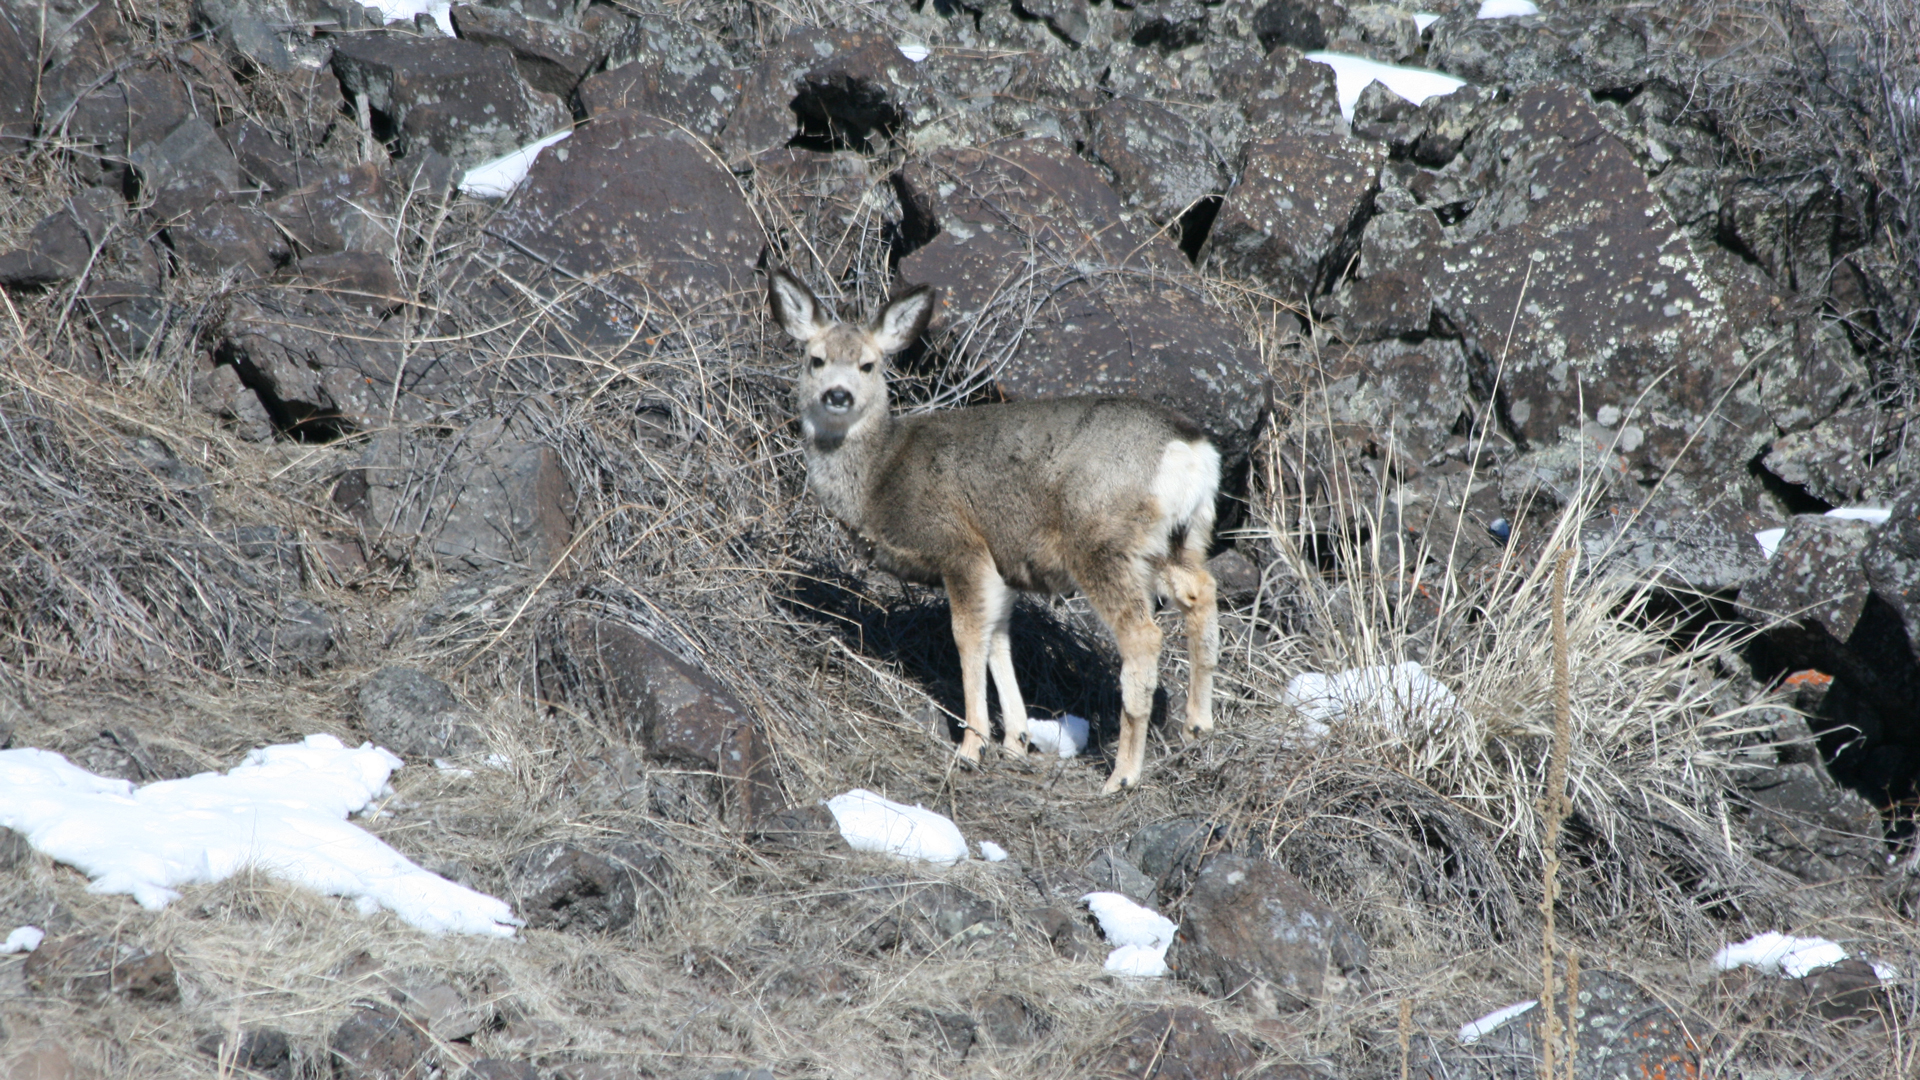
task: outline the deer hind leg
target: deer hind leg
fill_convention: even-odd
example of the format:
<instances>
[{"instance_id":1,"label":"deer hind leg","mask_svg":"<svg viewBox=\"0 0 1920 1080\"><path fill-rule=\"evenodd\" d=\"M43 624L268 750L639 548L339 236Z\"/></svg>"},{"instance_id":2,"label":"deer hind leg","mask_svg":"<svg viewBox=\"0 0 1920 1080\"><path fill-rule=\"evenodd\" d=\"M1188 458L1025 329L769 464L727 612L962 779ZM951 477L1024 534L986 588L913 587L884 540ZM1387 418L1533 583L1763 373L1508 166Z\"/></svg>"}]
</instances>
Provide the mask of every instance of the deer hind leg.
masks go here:
<instances>
[{"instance_id":1,"label":"deer hind leg","mask_svg":"<svg viewBox=\"0 0 1920 1080\"><path fill-rule=\"evenodd\" d=\"M1103 790L1110 794L1139 784L1143 771L1147 730L1158 680L1158 662L1164 637L1152 617L1152 599L1145 571L1134 559L1126 559L1079 578L1080 586L1115 637L1120 654L1122 710L1120 739L1113 772Z\"/></svg>"},{"instance_id":2,"label":"deer hind leg","mask_svg":"<svg viewBox=\"0 0 1920 1080\"><path fill-rule=\"evenodd\" d=\"M958 757L968 764L979 764L984 746L990 737L986 690L988 661L994 625L995 596L1007 590L990 563L983 557L964 573L945 576L944 581L950 604L953 631L961 663L966 731L957 750Z\"/></svg>"},{"instance_id":3,"label":"deer hind leg","mask_svg":"<svg viewBox=\"0 0 1920 1080\"><path fill-rule=\"evenodd\" d=\"M1212 730L1212 685L1219 654L1219 636L1216 587L1198 552L1186 547L1162 571L1162 583L1166 593L1183 612L1189 654L1190 674L1184 731L1189 738L1196 738Z\"/></svg>"},{"instance_id":4,"label":"deer hind leg","mask_svg":"<svg viewBox=\"0 0 1920 1080\"><path fill-rule=\"evenodd\" d=\"M986 609L990 618L988 659L992 680L1000 701L1003 726L1003 745L1006 751L1018 758L1027 755L1029 741L1026 708L1014 674L1011 652L1009 628L1014 599L1014 592L995 573L986 589Z\"/></svg>"}]
</instances>

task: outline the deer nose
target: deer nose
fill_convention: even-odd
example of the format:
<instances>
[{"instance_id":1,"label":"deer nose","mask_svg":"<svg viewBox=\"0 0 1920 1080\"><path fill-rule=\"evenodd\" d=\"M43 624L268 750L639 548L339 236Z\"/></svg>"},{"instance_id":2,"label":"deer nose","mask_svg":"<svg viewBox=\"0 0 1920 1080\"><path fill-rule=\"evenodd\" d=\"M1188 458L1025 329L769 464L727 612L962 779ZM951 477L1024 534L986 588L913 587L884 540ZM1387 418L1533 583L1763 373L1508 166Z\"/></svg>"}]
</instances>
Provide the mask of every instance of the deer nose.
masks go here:
<instances>
[{"instance_id":1,"label":"deer nose","mask_svg":"<svg viewBox=\"0 0 1920 1080\"><path fill-rule=\"evenodd\" d=\"M829 408L838 411L849 409L853 402L853 397L850 392L842 388L832 388L823 393L821 397L822 402Z\"/></svg>"}]
</instances>

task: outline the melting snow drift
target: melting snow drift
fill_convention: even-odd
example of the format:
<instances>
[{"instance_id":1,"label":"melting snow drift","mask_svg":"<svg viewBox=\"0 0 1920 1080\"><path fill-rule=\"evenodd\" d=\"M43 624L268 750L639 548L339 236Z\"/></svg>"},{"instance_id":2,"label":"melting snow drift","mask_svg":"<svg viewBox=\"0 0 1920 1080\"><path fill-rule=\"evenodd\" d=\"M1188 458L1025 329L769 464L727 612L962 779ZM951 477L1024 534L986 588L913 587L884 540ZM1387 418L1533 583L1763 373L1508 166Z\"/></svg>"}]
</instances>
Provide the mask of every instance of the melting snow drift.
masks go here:
<instances>
[{"instance_id":1,"label":"melting snow drift","mask_svg":"<svg viewBox=\"0 0 1920 1080\"><path fill-rule=\"evenodd\" d=\"M1107 941L1115 947L1105 963L1105 969L1120 974L1143 977L1157 977L1170 974L1164 958L1177 930L1177 925L1160 914L1135 903L1124 895L1111 892L1093 892L1081 897L1097 920Z\"/></svg>"},{"instance_id":2,"label":"melting snow drift","mask_svg":"<svg viewBox=\"0 0 1920 1080\"><path fill-rule=\"evenodd\" d=\"M1358 98L1367 85L1378 80L1390 91L1416 104L1421 104L1430 98L1449 94L1467 84L1464 80L1424 69L1397 66L1337 52L1319 51L1305 54L1307 59L1332 67L1335 73L1337 94L1343 117L1351 123Z\"/></svg>"},{"instance_id":3,"label":"melting snow drift","mask_svg":"<svg viewBox=\"0 0 1920 1080\"><path fill-rule=\"evenodd\" d=\"M1053 753L1062 758L1076 757L1088 743L1089 724L1086 719L1068 713L1057 720L1028 720L1029 744L1043 753Z\"/></svg>"},{"instance_id":4,"label":"melting snow drift","mask_svg":"<svg viewBox=\"0 0 1920 1080\"><path fill-rule=\"evenodd\" d=\"M1537 999L1530 999L1494 1011L1480 1018L1463 1025L1458 1032L1458 1040L1464 1044L1471 1044L1501 1027L1511 1020L1533 1009L1537 1004Z\"/></svg>"},{"instance_id":5,"label":"melting snow drift","mask_svg":"<svg viewBox=\"0 0 1920 1080\"><path fill-rule=\"evenodd\" d=\"M955 824L944 816L921 807L897 803L864 789L855 789L826 801L843 837L854 850L879 852L903 859L914 859L950 866L969 857L967 843Z\"/></svg>"},{"instance_id":6,"label":"melting snow drift","mask_svg":"<svg viewBox=\"0 0 1920 1080\"><path fill-rule=\"evenodd\" d=\"M491 161L476 166L465 173L458 186L461 192L477 198L503 198L510 194L524 181L532 166L543 150L569 137L571 128L554 133Z\"/></svg>"},{"instance_id":7,"label":"melting snow drift","mask_svg":"<svg viewBox=\"0 0 1920 1080\"><path fill-rule=\"evenodd\" d=\"M1293 677L1281 698L1305 719L1309 738L1316 741L1327 734L1331 722L1369 720L1384 723L1402 736L1420 731L1439 732L1462 712L1450 689L1424 672L1418 662L1409 661L1396 665L1382 665L1350 669L1332 675L1308 672Z\"/></svg>"},{"instance_id":8,"label":"melting snow drift","mask_svg":"<svg viewBox=\"0 0 1920 1080\"><path fill-rule=\"evenodd\" d=\"M1711 962L1715 970L1726 971L1742 966L1750 966L1764 973L1800 979L1815 970L1833 965L1848 959L1848 954L1842 946L1828 939L1795 937L1767 931L1740 943L1727 945L1716 953ZM1877 977L1885 982L1899 977L1897 971L1888 965L1876 962L1872 966Z\"/></svg>"},{"instance_id":9,"label":"melting snow drift","mask_svg":"<svg viewBox=\"0 0 1920 1080\"><path fill-rule=\"evenodd\" d=\"M347 749L333 736L315 733L300 744L257 748L227 774L209 773L135 787L128 781L103 778L76 767L57 753L35 749L0 750L0 824L23 833L34 848L93 877L90 892L131 895L144 907L157 910L178 897L175 886L218 882L247 867L325 894L353 898L364 914L384 907L423 931L511 936L517 923L506 903L455 884L413 864L384 842L345 820L384 792L401 759L380 748Z\"/></svg>"}]
</instances>

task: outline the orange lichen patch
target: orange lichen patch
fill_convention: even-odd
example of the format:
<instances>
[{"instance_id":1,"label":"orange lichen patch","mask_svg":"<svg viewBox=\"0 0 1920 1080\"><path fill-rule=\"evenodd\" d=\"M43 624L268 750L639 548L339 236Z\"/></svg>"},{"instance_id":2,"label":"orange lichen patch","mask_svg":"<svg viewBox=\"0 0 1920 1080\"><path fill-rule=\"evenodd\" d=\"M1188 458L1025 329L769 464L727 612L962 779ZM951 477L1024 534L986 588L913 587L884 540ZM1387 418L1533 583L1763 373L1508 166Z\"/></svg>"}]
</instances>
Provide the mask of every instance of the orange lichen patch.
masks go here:
<instances>
[{"instance_id":1,"label":"orange lichen patch","mask_svg":"<svg viewBox=\"0 0 1920 1080\"><path fill-rule=\"evenodd\" d=\"M1833 683L1833 676L1814 669L1806 669L1789 674L1784 681L1784 686L1790 689L1825 689Z\"/></svg>"}]
</instances>

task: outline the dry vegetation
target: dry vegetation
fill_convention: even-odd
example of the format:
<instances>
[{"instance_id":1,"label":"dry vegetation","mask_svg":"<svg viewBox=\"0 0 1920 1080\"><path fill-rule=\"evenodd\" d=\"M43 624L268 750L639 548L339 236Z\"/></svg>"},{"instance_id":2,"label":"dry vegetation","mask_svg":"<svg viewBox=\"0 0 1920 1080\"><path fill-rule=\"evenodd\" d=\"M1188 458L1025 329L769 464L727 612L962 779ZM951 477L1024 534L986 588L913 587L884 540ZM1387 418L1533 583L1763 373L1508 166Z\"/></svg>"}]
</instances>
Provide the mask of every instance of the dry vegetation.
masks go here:
<instances>
[{"instance_id":1,"label":"dry vegetation","mask_svg":"<svg viewBox=\"0 0 1920 1080\"><path fill-rule=\"evenodd\" d=\"M170 950L182 975L180 1006L92 1005L12 997L7 1031L55 1033L89 1072L118 1077L198 1077L214 1070L193 1044L206 1030L264 1024L290 1031L311 1061L349 1002L413 971L452 981L502 1021L474 1040L489 1055L609 1059L672 1076L764 1063L781 1075L932 1075L946 1068L922 1018L1001 990L1047 1018L1035 1045L970 1060L971 1076L1070 1075L1112 1037L1123 1002L1200 1003L1280 1060L1332 1064L1344 1075L1398 1075L1400 1003L1411 1001L1413 1030L1441 1038L1472 1016L1536 992L1542 859L1539 807L1552 721L1547 555L1566 545L1578 522L1462 567L1452 559L1479 521L1441 523L1409 550L1383 497L1337 486L1330 503L1308 505L1282 437L1257 448L1244 522L1230 539L1268 564L1260 599L1224 618L1218 733L1199 745L1153 739L1146 789L1119 801L1100 798L1101 758L956 773L948 750L959 685L942 596L865 571L844 535L808 500L788 421L789 350L746 293L695 312L649 309L620 348L570 341L545 304L579 282L527 281L520 311L468 312L448 284L479 251L487 208L415 199L392 221L413 335L455 334L505 376L500 394L435 419L447 431L492 415L561 450L578 498L575 547L562 567L490 576L490 605L446 599L464 583L394 538L373 536L368 569L346 577L314 553L321 537L357 531L330 503L331 483L362 452L361 440L242 442L190 402L203 318L244 282L181 283L172 333L104 378L76 371L91 331L66 290L6 298L0 349L0 728L84 761L102 728L132 723L204 768L229 766L246 747L326 730L357 740L351 691L378 665L411 661L451 681L482 713L496 767L466 777L410 767L375 830L425 865L499 892L512 856L543 840L664 836L680 881L653 917L610 939L531 931L513 943L434 938L255 876L195 889L159 914L86 892L79 874L40 861L0 879L0 913L132 935ZM1560 935L1590 968L1627 970L1709 1021L1713 1074L1908 1077L1920 1069L1920 932L1870 899L1808 888L1744 854L1725 799L1728 769L1756 743L1744 714L1755 702L1724 635L1677 638L1648 614L1649 586L1575 568L1569 610L1572 816L1562 845ZM934 941L863 953L857 941L903 883L945 881L970 889L1011 917L1034 902L1006 863L928 872L881 861L770 856L719 825L611 802L593 782L625 738L544 699L536 666L544 634L578 610L638 626L729 684L764 719L788 796L804 804L859 785L938 809L1031 867L1074 866L1148 822L1188 815L1225 823L1236 846L1281 860L1353 921L1375 950L1369 983L1318 1008L1273 1019L1205 1001L1176 983L1119 981L1056 955L1024 927L968 948ZM1913 9L1887 0L1841 0L1821 22L1776 4L1697 4L1682 13L1703 31L1753 43L1701 68L1704 99L1739 145L1760 152L1781 115L1831 117L1829 126L1790 124L1811 154L1875 176L1880 197L1900 202L1919 189L1912 92ZM1763 928L1826 934L1902 969L1885 1022L1842 1029L1748 1020L1741 997L1707 990L1712 949ZM1308 746L1281 693L1293 674L1417 659L1457 692L1463 711L1426 731L1355 722ZM1076 711L1112 728L1114 659L1082 602L1025 600L1015 616L1015 655L1036 714ZM791 195L742 181L757 213L802 273L835 266L847 306L866 311L888 291L882 199L845 222L796 219ZM334 615L343 646L324 669L278 666L256 630L281 596L234 552L234 526L286 526L301 538L303 594ZM1892 291L1873 328L1888 372L1914 370L1917 226L1871 248ZM0 248L72 191L57 151L0 159ZM992 363L948 341L896 391L911 406L968 398ZM1255 330L1289 403L1312 391L1310 344ZM1801 49L1855 37L1871 84L1813 75ZM1275 327L1274 307L1249 289L1218 283L1250 328ZM262 79L239 107L283 116L287 103ZM201 476L156 471L140 440L160 444ZM743 4L738 20L771 33L790 13ZM651 766L651 791L672 791L672 771ZM1280 418L1278 433L1311 428L1305 413Z\"/></svg>"}]
</instances>

